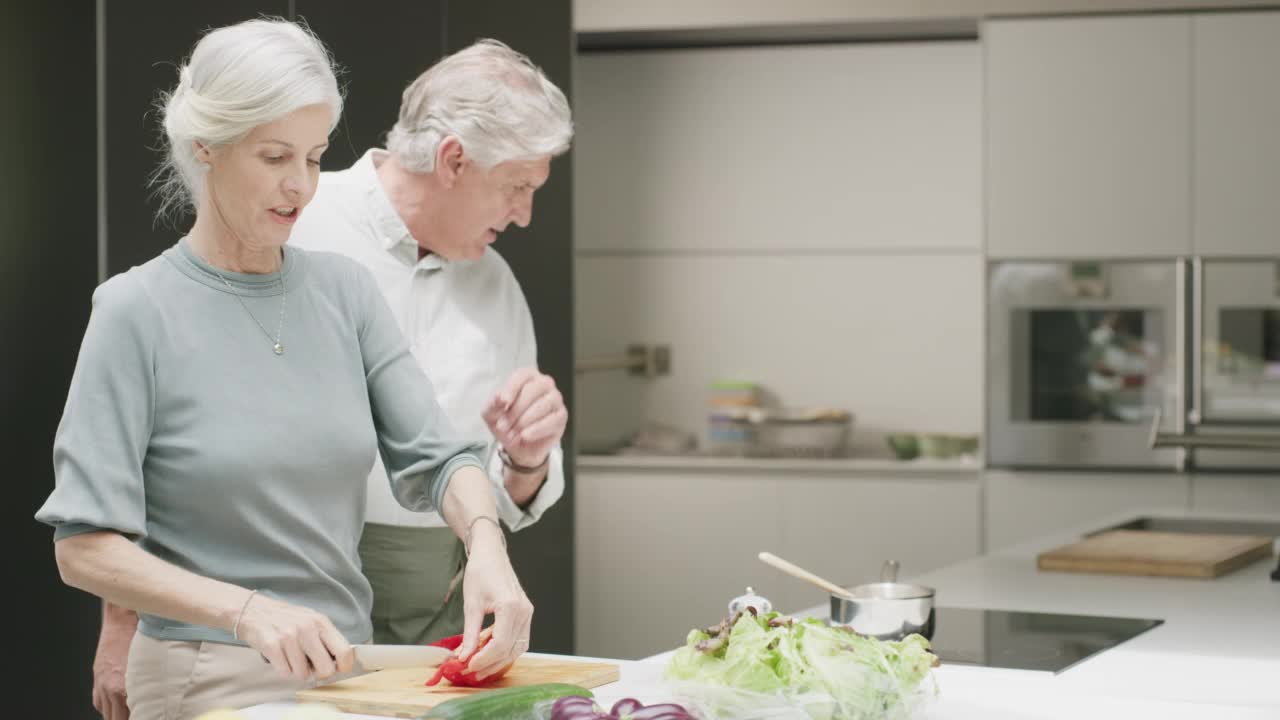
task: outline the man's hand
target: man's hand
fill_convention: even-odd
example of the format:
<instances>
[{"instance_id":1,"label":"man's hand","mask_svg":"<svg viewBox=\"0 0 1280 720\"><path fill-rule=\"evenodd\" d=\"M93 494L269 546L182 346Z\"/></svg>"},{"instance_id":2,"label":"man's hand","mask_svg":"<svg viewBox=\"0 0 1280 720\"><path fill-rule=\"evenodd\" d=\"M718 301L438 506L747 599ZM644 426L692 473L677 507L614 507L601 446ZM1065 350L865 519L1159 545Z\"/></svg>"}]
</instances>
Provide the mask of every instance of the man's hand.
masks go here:
<instances>
[{"instance_id":1,"label":"man's hand","mask_svg":"<svg viewBox=\"0 0 1280 720\"><path fill-rule=\"evenodd\" d=\"M129 651L138 621L136 613L104 602L103 621L93 667L93 688L92 693L93 705L105 720L128 720L129 714L126 699L125 676Z\"/></svg>"},{"instance_id":2,"label":"man's hand","mask_svg":"<svg viewBox=\"0 0 1280 720\"><path fill-rule=\"evenodd\" d=\"M530 467L541 466L561 440L567 425L568 413L562 396L553 379L534 368L523 368L515 371L482 414L484 419L497 441L515 463Z\"/></svg>"}]
</instances>

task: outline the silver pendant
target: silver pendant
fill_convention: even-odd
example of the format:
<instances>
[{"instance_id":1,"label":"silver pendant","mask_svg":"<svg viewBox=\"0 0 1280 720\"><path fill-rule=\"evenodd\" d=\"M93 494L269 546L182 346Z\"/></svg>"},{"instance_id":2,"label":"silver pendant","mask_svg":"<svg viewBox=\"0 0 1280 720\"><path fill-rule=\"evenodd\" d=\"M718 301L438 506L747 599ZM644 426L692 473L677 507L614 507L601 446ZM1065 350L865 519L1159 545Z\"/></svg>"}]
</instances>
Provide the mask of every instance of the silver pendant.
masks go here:
<instances>
[{"instance_id":1,"label":"silver pendant","mask_svg":"<svg viewBox=\"0 0 1280 720\"><path fill-rule=\"evenodd\" d=\"M276 342L273 348L275 355L282 355L284 351L284 347L282 343Z\"/></svg>"}]
</instances>

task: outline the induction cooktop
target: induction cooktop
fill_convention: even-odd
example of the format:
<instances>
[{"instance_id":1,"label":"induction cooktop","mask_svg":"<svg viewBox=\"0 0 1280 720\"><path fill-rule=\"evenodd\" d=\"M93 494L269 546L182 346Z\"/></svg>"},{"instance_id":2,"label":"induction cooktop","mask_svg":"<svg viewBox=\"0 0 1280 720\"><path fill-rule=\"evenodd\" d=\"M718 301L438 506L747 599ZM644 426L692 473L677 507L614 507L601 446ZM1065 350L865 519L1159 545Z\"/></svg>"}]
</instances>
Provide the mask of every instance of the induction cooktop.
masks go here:
<instances>
[{"instance_id":1,"label":"induction cooktop","mask_svg":"<svg viewBox=\"0 0 1280 720\"><path fill-rule=\"evenodd\" d=\"M934 627L931 640L934 652L945 663L1059 673L1091 656L1127 641L1161 624L1164 620L1119 617L1075 615L1014 611L948 608L935 608Z\"/></svg>"}]
</instances>

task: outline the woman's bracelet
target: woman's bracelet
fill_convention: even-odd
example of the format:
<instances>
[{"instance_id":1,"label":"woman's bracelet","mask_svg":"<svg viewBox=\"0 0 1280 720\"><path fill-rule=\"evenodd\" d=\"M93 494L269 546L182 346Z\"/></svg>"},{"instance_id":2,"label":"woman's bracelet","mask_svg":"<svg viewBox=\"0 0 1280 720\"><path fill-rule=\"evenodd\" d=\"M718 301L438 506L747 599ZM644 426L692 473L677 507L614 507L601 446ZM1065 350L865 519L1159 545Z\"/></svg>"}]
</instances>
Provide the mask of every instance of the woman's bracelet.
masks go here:
<instances>
[{"instance_id":1,"label":"woman's bracelet","mask_svg":"<svg viewBox=\"0 0 1280 720\"><path fill-rule=\"evenodd\" d=\"M493 523L498 530L499 536L502 540L504 551L506 550L506 540L500 524L497 519L486 515L479 515L469 523L464 540L464 550L465 554L469 559L470 553L470 547L472 539L472 533L477 522L484 520Z\"/></svg>"},{"instance_id":2,"label":"woman's bracelet","mask_svg":"<svg viewBox=\"0 0 1280 720\"><path fill-rule=\"evenodd\" d=\"M234 623L232 632L233 636L236 640L240 640L238 633L238 628L249 603L252 599L259 591L255 589L253 589L246 598L238 614Z\"/></svg>"}]
</instances>

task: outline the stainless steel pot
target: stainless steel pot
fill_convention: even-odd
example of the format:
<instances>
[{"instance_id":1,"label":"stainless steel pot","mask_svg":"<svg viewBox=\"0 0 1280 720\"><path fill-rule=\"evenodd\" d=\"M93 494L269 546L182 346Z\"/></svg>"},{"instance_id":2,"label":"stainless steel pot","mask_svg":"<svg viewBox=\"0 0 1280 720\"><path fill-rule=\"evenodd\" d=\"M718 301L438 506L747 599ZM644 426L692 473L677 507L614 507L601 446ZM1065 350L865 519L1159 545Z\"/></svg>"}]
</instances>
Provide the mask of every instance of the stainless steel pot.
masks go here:
<instances>
[{"instance_id":1,"label":"stainless steel pot","mask_svg":"<svg viewBox=\"0 0 1280 720\"><path fill-rule=\"evenodd\" d=\"M935 588L896 582L898 562L889 560L883 567L880 582L859 585L848 589L842 594L831 593L830 615L832 623L847 626L859 633L885 640L899 640L915 632L931 640L934 628L934 608Z\"/></svg>"}]
</instances>

